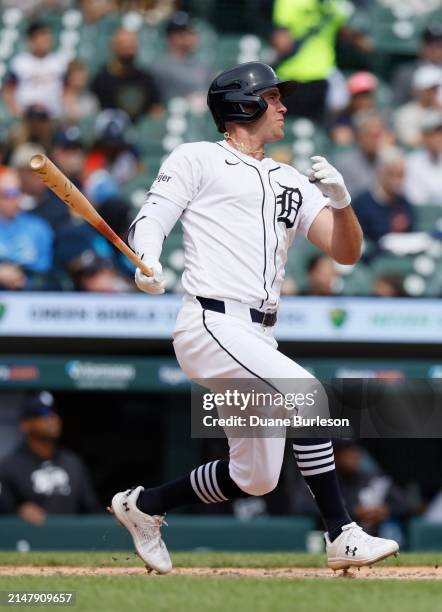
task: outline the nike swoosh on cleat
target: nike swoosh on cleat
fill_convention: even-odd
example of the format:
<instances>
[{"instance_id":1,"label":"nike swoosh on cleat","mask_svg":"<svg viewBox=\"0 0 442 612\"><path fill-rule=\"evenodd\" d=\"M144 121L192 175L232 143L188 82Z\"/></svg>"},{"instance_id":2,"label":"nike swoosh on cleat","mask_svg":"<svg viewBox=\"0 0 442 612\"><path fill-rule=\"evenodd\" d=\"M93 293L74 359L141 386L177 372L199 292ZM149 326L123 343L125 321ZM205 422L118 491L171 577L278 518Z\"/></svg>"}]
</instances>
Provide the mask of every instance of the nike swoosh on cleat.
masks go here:
<instances>
[{"instance_id":1,"label":"nike swoosh on cleat","mask_svg":"<svg viewBox=\"0 0 442 612\"><path fill-rule=\"evenodd\" d=\"M237 165L241 162L237 161L239 162L230 162L226 159L225 158L225 163L228 165L232 166Z\"/></svg>"}]
</instances>

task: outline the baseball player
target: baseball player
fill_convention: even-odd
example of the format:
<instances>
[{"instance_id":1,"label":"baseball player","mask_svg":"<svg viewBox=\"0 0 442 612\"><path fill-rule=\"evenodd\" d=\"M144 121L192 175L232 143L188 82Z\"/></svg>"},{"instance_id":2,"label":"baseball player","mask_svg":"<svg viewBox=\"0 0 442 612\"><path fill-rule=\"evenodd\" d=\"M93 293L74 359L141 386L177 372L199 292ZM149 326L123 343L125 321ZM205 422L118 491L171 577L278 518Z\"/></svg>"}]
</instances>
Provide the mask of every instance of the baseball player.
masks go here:
<instances>
[{"instance_id":1,"label":"baseball player","mask_svg":"<svg viewBox=\"0 0 442 612\"><path fill-rule=\"evenodd\" d=\"M160 260L163 241L180 218L184 236L185 264L182 280L184 299L173 334L176 357L184 373L191 379L233 379L250 378L261 383L273 379L291 380L312 378L311 374L280 352L273 335L288 249L299 232L340 264L354 264L360 256L362 232L350 205L350 198L342 177L324 157L314 156L308 178L290 166L265 158L264 145L283 138L285 107L281 100L295 89L294 81L281 81L267 64L252 62L239 65L220 74L211 84L208 94L208 105L223 139L217 142L199 142L179 145L165 161L147 196L146 202L129 229L129 244L154 272L153 277L147 277L137 268L135 279L139 289L151 294L161 294L166 290ZM200 466L181 478L149 490L139 486L117 494L112 498L111 511L132 536L138 554L149 569L166 574L173 566L160 532L165 513L178 506L197 503L209 504L251 495L260 496L272 491L278 483L285 447L285 437L229 437L229 460L215 460ZM397 542L368 535L350 517L345 507L336 478L332 442L328 439L294 439L293 448L298 466L320 510L326 529L325 537L328 565L334 569L371 564L399 551Z\"/></svg>"}]
</instances>

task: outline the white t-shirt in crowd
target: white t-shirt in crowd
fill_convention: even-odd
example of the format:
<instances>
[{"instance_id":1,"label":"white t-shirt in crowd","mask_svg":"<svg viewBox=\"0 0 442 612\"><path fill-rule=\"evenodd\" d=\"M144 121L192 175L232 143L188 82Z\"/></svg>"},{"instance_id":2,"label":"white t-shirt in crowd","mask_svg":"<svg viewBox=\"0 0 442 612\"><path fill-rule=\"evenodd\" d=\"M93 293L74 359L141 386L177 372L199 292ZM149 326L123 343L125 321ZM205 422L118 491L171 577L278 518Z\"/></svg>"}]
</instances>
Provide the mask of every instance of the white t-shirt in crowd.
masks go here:
<instances>
[{"instance_id":1,"label":"white t-shirt in crowd","mask_svg":"<svg viewBox=\"0 0 442 612\"><path fill-rule=\"evenodd\" d=\"M63 78L67 69L68 59L62 51L50 53L43 57L38 57L28 52L22 53L13 58L9 66L10 77L16 84L16 99L19 106L24 109L34 104L40 104L46 107L52 116L58 117L62 114L63 106Z\"/></svg>"},{"instance_id":2,"label":"white t-shirt in crowd","mask_svg":"<svg viewBox=\"0 0 442 612\"><path fill-rule=\"evenodd\" d=\"M407 197L413 204L420 205L429 204L442 205L442 154L436 159L432 159L426 150L419 150L409 154L407 158L407 169L404 187L404 192Z\"/></svg>"}]
</instances>

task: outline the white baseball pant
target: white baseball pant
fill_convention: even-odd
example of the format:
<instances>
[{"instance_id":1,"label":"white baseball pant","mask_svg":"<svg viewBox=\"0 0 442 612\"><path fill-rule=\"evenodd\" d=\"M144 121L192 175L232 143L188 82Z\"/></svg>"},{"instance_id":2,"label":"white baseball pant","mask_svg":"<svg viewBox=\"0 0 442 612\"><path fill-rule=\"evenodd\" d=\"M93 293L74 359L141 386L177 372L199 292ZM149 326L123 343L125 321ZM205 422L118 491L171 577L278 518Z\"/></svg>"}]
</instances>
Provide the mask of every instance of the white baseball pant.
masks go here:
<instances>
[{"instance_id":1,"label":"white baseball pant","mask_svg":"<svg viewBox=\"0 0 442 612\"><path fill-rule=\"evenodd\" d=\"M186 295L175 326L173 344L178 362L184 373L191 379L237 378L284 379L314 379L308 371L277 350L277 341L273 337L273 327L264 327L259 323L252 323L248 306L235 301L223 300L226 308L226 314L203 309L197 299ZM228 437L230 455L229 470L231 478L246 493L259 496L267 493L274 489L278 483L284 455L285 437L238 438Z\"/></svg>"}]
</instances>

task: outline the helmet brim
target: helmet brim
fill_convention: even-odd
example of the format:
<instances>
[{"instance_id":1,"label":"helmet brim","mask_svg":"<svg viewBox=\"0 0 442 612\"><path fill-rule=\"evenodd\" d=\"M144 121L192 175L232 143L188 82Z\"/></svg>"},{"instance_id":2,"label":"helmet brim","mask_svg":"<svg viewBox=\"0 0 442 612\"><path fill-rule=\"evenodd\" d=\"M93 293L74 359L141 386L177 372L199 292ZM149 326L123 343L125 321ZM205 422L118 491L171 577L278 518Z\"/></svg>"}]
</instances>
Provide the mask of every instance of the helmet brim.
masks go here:
<instances>
[{"instance_id":1,"label":"helmet brim","mask_svg":"<svg viewBox=\"0 0 442 612\"><path fill-rule=\"evenodd\" d=\"M282 98L286 97L290 95L296 90L297 86L297 82L293 80L287 80L283 81L280 81L277 86L280 92L280 94Z\"/></svg>"},{"instance_id":2,"label":"helmet brim","mask_svg":"<svg viewBox=\"0 0 442 612\"><path fill-rule=\"evenodd\" d=\"M263 92L273 88L277 88L280 92L281 98L285 98L293 93L297 87L297 82L293 80L286 80L282 81L278 80L273 81L275 82L269 82L266 86L254 91L254 93L259 94L263 93Z\"/></svg>"}]
</instances>

